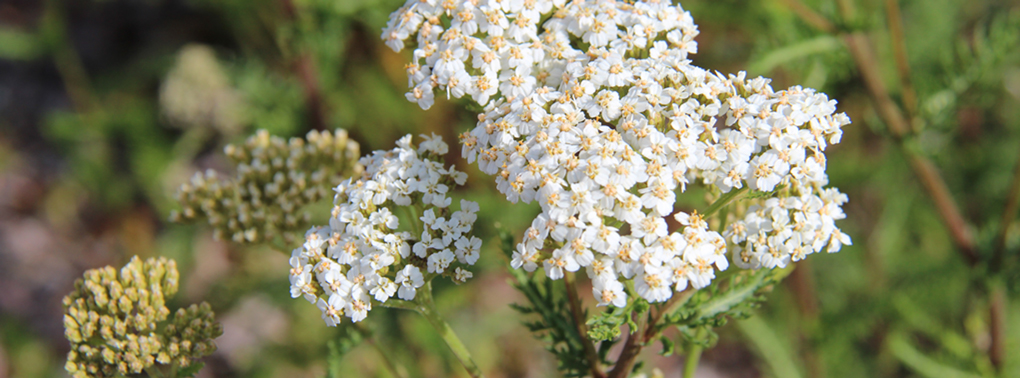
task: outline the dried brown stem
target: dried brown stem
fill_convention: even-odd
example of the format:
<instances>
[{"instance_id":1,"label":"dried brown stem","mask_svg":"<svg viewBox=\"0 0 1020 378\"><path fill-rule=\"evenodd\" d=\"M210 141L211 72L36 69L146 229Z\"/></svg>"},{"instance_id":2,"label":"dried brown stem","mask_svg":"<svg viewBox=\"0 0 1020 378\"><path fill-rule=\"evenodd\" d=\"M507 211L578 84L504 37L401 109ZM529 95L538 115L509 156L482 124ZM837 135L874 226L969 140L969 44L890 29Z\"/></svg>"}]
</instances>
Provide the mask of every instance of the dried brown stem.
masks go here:
<instances>
[{"instance_id":1,"label":"dried brown stem","mask_svg":"<svg viewBox=\"0 0 1020 378\"><path fill-rule=\"evenodd\" d=\"M666 302L660 306L658 306L658 310L651 310L647 317L647 323L645 323L645 317L641 317L637 323L637 327L630 333L624 345L624 348L617 360L613 368L609 373L608 378L618 378L627 377L637 358L644 346L649 342L660 335L664 328L658 326L659 323L666 314L674 311L688 301L696 291L692 288L680 293L676 293Z\"/></svg>"},{"instance_id":2,"label":"dried brown stem","mask_svg":"<svg viewBox=\"0 0 1020 378\"><path fill-rule=\"evenodd\" d=\"M800 346L801 356L806 366L808 377L815 378L825 377L825 372L814 350L811 346L809 332L817 326L819 315L818 301L810 261L802 260L797 263L796 267L790 275L787 281L795 297L801 317L797 331L797 336Z\"/></svg>"},{"instance_id":3,"label":"dried brown stem","mask_svg":"<svg viewBox=\"0 0 1020 378\"><path fill-rule=\"evenodd\" d=\"M608 378L624 378L628 376L634 364L644 345L643 341L644 337L644 316L637 321L637 327L631 330L625 343L622 351L613 368L608 374Z\"/></svg>"},{"instance_id":4,"label":"dried brown stem","mask_svg":"<svg viewBox=\"0 0 1020 378\"><path fill-rule=\"evenodd\" d=\"M879 115L887 125L892 135L907 158L910 165L924 188L931 198L948 229L957 249L971 266L975 265L979 260L976 244L969 226L952 197L944 180L930 160L906 147L904 141L910 131L909 122L889 95L878 71L878 65L867 37L859 32L844 35L844 40L855 61Z\"/></svg>"},{"instance_id":5,"label":"dried brown stem","mask_svg":"<svg viewBox=\"0 0 1020 378\"><path fill-rule=\"evenodd\" d=\"M641 343L646 344L660 335L664 328L658 325L664 315L674 311L689 300L696 290L692 288L690 288L681 293L676 293L656 311L652 312L649 317L650 321L648 326L645 330Z\"/></svg>"},{"instance_id":6,"label":"dried brown stem","mask_svg":"<svg viewBox=\"0 0 1020 378\"><path fill-rule=\"evenodd\" d=\"M970 266L976 266L980 259L975 241L969 226L952 197L945 182L935 167L927 158L907 148L904 141L911 129L912 124L890 97L878 71L878 64L868 38L861 33L855 32L842 36L855 61L879 115L888 126L890 132L904 154L924 188L931 198L948 229L955 245ZM1000 371L1005 353L1005 323L1006 299L1000 285L994 287L990 295L991 348L989 355L995 367ZM1007 203L992 262L993 268L1001 264L1004 252L1005 235L1020 203L1020 161L1007 198ZM906 59L898 6L894 0L888 0L887 5L894 42L901 79L909 78L909 68ZM839 0L844 20L852 19L852 5L849 0ZM819 26L819 29L831 33L828 29ZM807 23L813 23L806 18Z\"/></svg>"},{"instance_id":7,"label":"dried brown stem","mask_svg":"<svg viewBox=\"0 0 1020 378\"><path fill-rule=\"evenodd\" d=\"M577 331L583 345L586 359L593 377L598 378L602 378L606 376L602 371L600 365L600 360L595 350L594 345L587 335L587 330L580 299L577 290L575 276L573 272L567 272L564 277L564 285L565 283L570 308Z\"/></svg>"},{"instance_id":8,"label":"dried brown stem","mask_svg":"<svg viewBox=\"0 0 1020 378\"><path fill-rule=\"evenodd\" d=\"M837 32L834 24L826 18L805 5L798 0L782 0L786 5L807 23L813 27L829 34Z\"/></svg>"},{"instance_id":9,"label":"dried brown stem","mask_svg":"<svg viewBox=\"0 0 1020 378\"><path fill-rule=\"evenodd\" d=\"M989 357L993 365L997 371L1001 372L1004 365L1006 353L1006 317L1007 300L1004 287L1000 282L994 283L990 294L989 315L991 341L989 351Z\"/></svg>"},{"instance_id":10,"label":"dried brown stem","mask_svg":"<svg viewBox=\"0 0 1020 378\"><path fill-rule=\"evenodd\" d=\"M306 52L300 55L296 63L296 72L303 88L308 112L307 117L309 123L315 130L326 130L326 113L319 84L317 70L314 62L310 54Z\"/></svg>"},{"instance_id":11,"label":"dried brown stem","mask_svg":"<svg viewBox=\"0 0 1020 378\"><path fill-rule=\"evenodd\" d=\"M317 130L326 130L327 115L319 82L317 68L312 54L307 51L300 51L292 64L294 72L303 89L307 111L307 120L310 126ZM287 22L292 23L299 23L299 10L291 0L279 0L280 7L283 15Z\"/></svg>"},{"instance_id":12,"label":"dried brown stem","mask_svg":"<svg viewBox=\"0 0 1020 378\"><path fill-rule=\"evenodd\" d=\"M899 5L897 0L886 0L886 9L893 54L899 74L900 78L903 105L910 118L916 113L917 98L911 80L911 71L908 60L906 49L906 42L903 29L902 18Z\"/></svg>"}]
</instances>

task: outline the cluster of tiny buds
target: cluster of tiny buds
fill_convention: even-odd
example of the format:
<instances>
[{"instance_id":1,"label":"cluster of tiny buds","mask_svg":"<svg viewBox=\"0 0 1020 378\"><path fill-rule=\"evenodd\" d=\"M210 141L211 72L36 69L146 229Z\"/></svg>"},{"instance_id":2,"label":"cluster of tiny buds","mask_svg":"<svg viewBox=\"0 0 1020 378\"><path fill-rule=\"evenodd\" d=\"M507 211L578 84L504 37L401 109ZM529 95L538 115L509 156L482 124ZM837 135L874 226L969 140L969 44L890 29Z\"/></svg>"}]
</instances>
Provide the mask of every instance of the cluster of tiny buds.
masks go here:
<instances>
[{"instance_id":1,"label":"cluster of tiny buds","mask_svg":"<svg viewBox=\"0 0 1020 378\"><path fill-rule=\"evenodd\" d=\"M197 127L216 128L221 134L232 135L241 129L245 121L244 102L242 94L231 86L229 78L218 61L214 50L206 45L190 44L181 48L174 66L161 85L159 96L160 110L170 125L182 128Z\"/></svg>"},{"instance_id":2,"label":"cluster of tiny buds","mask_svg":"<svg viewBox=\"0 0 1020 378\"><path fill-rule=\"evenodd\" d=\"M84 277L75 282L75 290L63 299L65 334L71 344L65 369L74 377L109 377L139 373L157 364L185 367L210 354L216 349L213 339L222 333L222 328L215 322L213 313L207 302L178 310L169 321L170 311L165 304L165 298L177 293L179 276L174 261L164 258L151 258L143 262L137 256L119 271L110 266L86 271Z\"/></svg>"},{"instance_id":3,"label":"cluster of tiny buds","mask_svg":"<svg viewBox=\"0 0 1020 378\"><path fill-rule=\"evenodd\" d=\"M835 226L847 197L827 185L825 148L841 141L841 127L850 122L844 113L835 114L835 100L800 86L776 92L765 78L746 79L744 73L726 76L691 65L688 55L696 52L697 28L689 14L678 5L661 1L605 2L592 1L413 0L393 14L382 37L396 50L412 37L417 47L408 66L409 99L428 109L433 91L445 90L453 98L467 95L484 108L474 129L461 135L462 155L485 173L495 175L497 189L512 202L538 201L542 209L514 253L512 265L532 271L541 265L551 279L585 267L600 305L620 306L627 301L622 280L633 280L636 293L650 302L665 302L675 291L708 286L717 270L727 270L729 253L741 268L776 268L823 249L833 253L851 240ZM726 227L726 237L709 229L703 215L676 211L676 196L690 185L701 185L718 194L749 190L763 203ZM681 224L674 231L668 227L667 216Z\"/></svg>"},{"instance_id":4,"label":"cluster of tiny buds","mask_svg":"<svg viewBox=\"0 0 1020 378\"><path fill-rule=\"evenodd\" d=\"M328 226L314 227L307 232L305 242L292 252L290 276L292 298L302 297L318 306L327 325L336 326L344 315L355 322L365 318L373 303L384 303L396 296L399 300L412 301L418 290L436 276L446 276L460 284L473 276L465 267L473 265L479 257L481 240L470 233L477 218L478 204L461 199L459 211L451 210L452 198L448 196L454 186L464 185L467 175L443 164L442 159L449 147L437 136L422 136L423 140L415 149L408 134L397 142L397 148L387 151L376 151L360 160L365 170L361 177L351 178L337 185L332 214ZM405 216L403 222L397 214Z\"/></svg>"},{"instance_id":5,"label":"cluster of tiny buds","mask_svg":"<svg viewBox=\"0 0 1020 378\"><path fill-rule=\"evenodd\" d=\"M332 189L346 176L359 174L361 167L356 163L361 153L356 141L348 139L346 131L338 129L334 133L310 131L305 138L292 138L288 141L262 130L239 146L228 145L224 152L237 166L236 176L232 179L222 178L212 170L196 174L190 182L182 185L176 195L182 209L171 213L170 220L174 222L189 221L205 218L213 228L216 239L228 238L238 243L270 241L279 236L286 242L293 242L309 224L310 215L303 210L304 206L328 197Z\"/></svg>"}]
</instances>

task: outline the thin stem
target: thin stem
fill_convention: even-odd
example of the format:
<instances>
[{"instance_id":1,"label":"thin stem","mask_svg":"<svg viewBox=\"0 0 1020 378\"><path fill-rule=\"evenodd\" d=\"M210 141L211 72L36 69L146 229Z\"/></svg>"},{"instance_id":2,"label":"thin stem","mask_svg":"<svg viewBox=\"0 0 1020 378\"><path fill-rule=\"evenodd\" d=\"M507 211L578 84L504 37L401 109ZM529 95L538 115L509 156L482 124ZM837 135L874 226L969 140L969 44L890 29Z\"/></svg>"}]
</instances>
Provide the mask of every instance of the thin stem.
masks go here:
<instances>
[{"instance_id":1,"label":"thin stem","mask_svg":"<svg viewBox=\"0 0 1020 378\"><path fill-rule=\"evenodd\" d=\"M913 117L916 112L916 95L912 86L911 75L906 49L906 43L898 0L886 0L886 9L889 29L893 53L899 73L902 93L902 102L909 117Z\"/></svg>"},{"instance_id":2,"label":"thin stem","mask_svg":"<svg viewBox=\"0 0 1020 378\"><path fill-rule=\"evenodd\" d=\"M564 282L573 319L582 344L593 377L600 378L605 376L600 367L600 360L592 342L587 335L586 325L580 299L577 291L575 275L573 272L567 272L564 277Z\"/></svg>"},{"instance_id":3,"label":"thin stem","mask_svg":"<svg viewBox=\"0 0 1020 378\"><path fill-rule=\"evenodd\" d=\"M746 192L749 189L747 187L744 187L725 193L721 196L708 207L702 215L705 218L711 217L715 213L726 206L732 202L742 194Z\"/></svg>"},{"instance_id":4,"label":"thin stem","mask_svg":"<svg viewBox=\"0 0 1020 378\"><path fill-rule=\"evenodd\" d=\"M690 288L680 293L676 293L656 312L650 317L650 321L643 338L643 343L647 343L659 336L665 328L659 324L659 323L664 315L672 312L679 308L689 300L697 290Z\"/></svg>"},{"instance_id":5,"label":"thin stem","mask_svg":"<svg viewBox=\"0 0 1020 378\"><path fill-rule=\"evenodd\" d=\"M359 323L355 323L355 330L364 337L367 342L377 351L383 360L385 366L395 378L407 378L402 369L399 369L398 367L386 352L376 343L372 332Z\"/></svg>"},{"instance_id":6,"label":"thin stem","mask_svg":"<svg viewBox=\"0 0 1020 378\"><path fill-rule=\"evenodd\" d=\"M879 74L877 61L870 47L870 43L866 36L858 32L846 35L844 39L854 59L874 102L879 115L886 124L898 145L905 155L922 185L933 201L941 217L949 230L954 243L969 265L973 266L978 262L979 258L975 241L969 226L952 197L945 182L933 164L926 158L906 147L903 140L909 134L909 123L889 95Z\"/></svg>"},{"instance_id":7,"label":"thin stem","mask_svg":"<svg viewBox=\"0 0 1020 378\"><path fill-rule=\"evenodd\" d=\"M689 344L687 356L685 360L684 371L683 378L693 378L700 360L704 348L700 343L694 342L690 342ZM699 339L704 337L705 329L700 329L696 334L695 338Z\"/></svg>"},{"instance_id":8,"label":"thin stem","mask_svg":"<svg viewBox=\"0 0 1020 378\"><path fill-rule=\"evenodd\" d=\"M644 317L642 317L638 320L636 328L631 330L626 341L622 351L614 367L608 374L608 378L623 378L628 377L637 357L644 346L642 341L643 337Z\"/></svg>"},{"instance_id":9,"label":"thin stem","mask_svg":"<svg viewBox=\"0 0 1020 378\"><path fill-rule=\"evenodd\" d=\"M43 34L49 37L48 42L54 65L61 79L64 83L69 98L75 111L84 116L90 110L95 110L97 101L91 89L90 79L78 54L68 37L65 14L64 16L63 1L49 0L45 5L42 21Z\"/></svg>"},{"instance_id":10,"label":"thin stem","mask_svg":"<svg viewBox=\"0 0 1020 378\"><path fill-rule=\"evenodd\" d=\"M417 292L415 301L418 305L418 312L422 314L432 325L470 375L475 378L485 377L483 373L473 360L470 353L467 348L455 333L448 323L441 317L436 309L432 295L431 283L429 282Z\"/></svg>"},{"instance_id":11,"label":"thin stem","mask_svg":"<svg viewBox=\"0 0 1020 378\"><path fill-rule=\"evenodd\" d=\"M143 369L150 378L164 378L166 377L163 373L158 367L154 366L150 366Z\"/></svg>"},{"instance_id":12,"label":"thin stem","mask_svg":"<svg viewBox=\"0 0 1020 378\"><path fill-rule=\"evenodd\" d=\"M798 0L783 0L783 2L803 20L813 27L829 34L837 32L834 24L825 17L819 14Z\"/></svg>"},{"instance_id":13,"label":"thin stem","mask_svg":"<svg viewBox=\"0 0 1020 378\"><path fill-rule=\"evenodd\" d=\"M856 14L855 6L853 0L836 0L837 4L844 23L850 23L855 20Z\"/></svg>"},{"instance_id":14,"label":"thin stem","mask_svg":"<svg viewBox=\"0 0 1020 378\"><path fill-rule=\"evenodd\" d=\"M1001 373L1004 365L1006 353L1006 344L1007 299L1004 286L999 280L993 280L990 296L989 320L990 322L990 338L989 357L993 365L997 372Z\"/></svg>"},{"instance_id":15,"label":"thin stem","mask_svg":"<svg viewBox=\"0 0 1020 378\"><path fill-rule=\"evenodd\" d=\"M401 300L395 298L391 298L385 302L379 303L380 306L389 308L409 310L418 311L419 306L416 302ZM418 294L420 295L421 291L419 289Z\"/></svg>"},{"instance_id":16,"label":"thin stem","mask_svg":"<svg viewBox=\"0 0 1020 378\"><path fill-rule=\"evenodd\" d=\"M313 57L309 51L300 51L292 63L295 74L302 87L308 112L307 116L309 124L316 130L326 130L327 112L319 82L318 71ZM290 0L278 0L285 20L291 23L299 36L301 16L299 8ZM286 49L281 46L281 50L286 54Z\"/></svg>"},{"instance_id":17,"label":"thin stem","mask_svg":"<svg viewBox=\"0 0 1020 378\"><path fill-rule=\"evenodd\" d=\"M816 378L824 376L824 370L810 342L810 335L815 333L819 320L818 298L815 289L810 260L804 260L797 263L796 267L790 275L787 281L795 297L801 317L796 332L802 358L805 363L808 373L808 377Z\"/></svg>"}]
</instances>

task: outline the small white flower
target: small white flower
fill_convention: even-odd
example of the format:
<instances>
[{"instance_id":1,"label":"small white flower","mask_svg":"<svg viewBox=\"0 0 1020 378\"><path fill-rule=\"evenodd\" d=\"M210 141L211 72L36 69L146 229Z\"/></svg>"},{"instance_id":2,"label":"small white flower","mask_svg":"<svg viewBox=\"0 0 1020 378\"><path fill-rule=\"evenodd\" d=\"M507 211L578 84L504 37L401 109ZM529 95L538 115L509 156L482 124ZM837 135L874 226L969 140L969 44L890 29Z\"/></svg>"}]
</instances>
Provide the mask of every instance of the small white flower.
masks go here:
<instances>
[{"instance_id":1,"label":"small white flower","mask_svg":"<svg viewBox=\"0 0 1020 378\"><path fill-rule=\"evenodd\" d=\"M627 300L627 296L623 284L615 280L597 279L593 281L593 294L598 302L598 306L603 306L610 305L621 308L626 306Z\"/></svg>"},{"instance_id":2,"label":"small white flower","mask_svg":"<svg viewBox=\"0 0 1020 378\"><path fill-rule=\"evenodd\" d=\"M427 260L428 273L442 274L452 261L453 262L455 257L454 253L447 249L443 249L442 251L430 255Z\"/></svg>"},{"instance_id":3,"label":"small white flower","mask_svg":"<svg viewBox=\"0 0 1020 378\"><path fill-rule=\"evenodd\" d=\"M459 283L464 283L469 279L473 277L473 273L464 269L460 267L456 267L454 273L454 282Z\"/></svg>"},{"instance_id":4,"label":"small white flower","mask_svg":"<svg viewBox=\"0 0 1020 378\"><path fill-rule=\"evenodd\" d=\"M396 274L396 281L400 286L397 293L399 298L405 300L413 300L416 294L416 289L422 287L424 283L423 277L420 271L416 266L411 265L407 265Z\"/></svg>"}]
</instances>

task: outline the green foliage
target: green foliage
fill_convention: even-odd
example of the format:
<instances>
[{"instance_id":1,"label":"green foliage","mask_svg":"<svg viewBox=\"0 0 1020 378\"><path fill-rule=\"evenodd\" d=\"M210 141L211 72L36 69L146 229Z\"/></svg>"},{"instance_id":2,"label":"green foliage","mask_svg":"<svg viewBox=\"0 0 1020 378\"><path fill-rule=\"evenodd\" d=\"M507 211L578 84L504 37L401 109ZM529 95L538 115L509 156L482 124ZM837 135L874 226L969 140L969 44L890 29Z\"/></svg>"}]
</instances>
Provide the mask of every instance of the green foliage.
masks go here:
<instances>
[{"instance_id":1,"label":"green foliage","mask_svg":"<svg viewBox=\"0 0 1020 378\"><path fill-rule=\"evenodd\" d=\"M535 274L530 274L518 269L512 269L513 287L523 294L528 301L529 305L511 304L512 308L522 315L531 317L538 316L537 320L525 321L522 324L539 339L543 341L546 349L556 356L558 370L567 377L582 377L590 371L586 362L582 336L578 334L565 294L554 287L554 281ZM513 250L513 238L508 232L503 231L500 237L504 252L508 253Z\"/></svg>"},{"instance_id":2,"label":"green foliage","mask_svg":"<svg viewBox=\"0 0 1020 378\"><path fill-rule=\"evenodd\" d=\"M791 268L785 269L763 269L755 271L741 271L726 278L720 278L718 282L694 293L689 300L674 312L666 314L660 327L665 328L671 326L679 327L682 332L690 332L699 327L718 327L724 325L728 318L742 319L751 316L755 307L766 299L765 295L790 272Z\"/></svg>"},{"instance_id":3,"label":"green foliage","mask_svg":"<svg viewBox=\"0 0 1020 378\"><path fill-rule=\"evenodd\" d=\"M20 141L5 115L0 122L3 152L32 162L39 158L21 144L45 145L58 163L39 166L53 184L44 188L44 216L18 210L15 218L109 229L109 224L134 224L123 215L138 207L152 211L155 250L178 246L184 282L208 262L199 258L210 248L195 229L161 224L175 204L169 193L194 171L228 166L221 158L222 147L259 128L276 135L298 136L315 127L344 128L368 150L390 145L397 135L433 131L452 135L479 110L454 110L441 98L434 112L425 113L403 100L403 60L378 42L378 31L400 0L189 0L178 5L216 24L202 34L146 40L146 48L108 60L75 56L89 44L87 33L69 38L73 20L51 0L36 28L29 11L0 24L0 59L18 64L38 64L51 71L68 98L41 114L39 123L21 127L40 132L42 141ZM856 243L839 254L814 256L803 266L808 282L726 272L717 288L700 291L664 318L682 331L679 340L667 328L657 339L665 355L686 353L691 344L712 344L712 337L736 350L753 350L772 375L786 377L797 368L806 376L853 377L896 376L990 376L987 281L1001 279L1013 304L1020 295L1017 226L1009 228L1004 264L969 268L956 254L937 210L910 170L910 163L889 141L841 35L822 34L800 19L784 0L758 2L685 0L683 4L700 24L698 65L771 77L776 88L799 83L831 94L855 121L827 162L831 181L850 195L846 228ZM992 255L1018 150L1020 35L1016 6L1000 0L897 1L902 7L910 76L917 98L915 127L920 131L907 141L909 148L933 159L978 237L982 255ZM209 43L231 89L243 99L244 121L234 133L207 127L180 127L167 118L158 94L184 41ZM341 359L365 358L353 332L322 346L324 335L306 340L297 335L319 332L299 328L275 341L277 349L294 351L231 367L238 376L272 376L307 369L335 376L382 374L339 365ZM527 302L519 307L556 357L569 362L565 374L588 374L576 329L560 285L518 272L513 274ZM857 16L845 21L837 1L802 0L803 4L840 27L863 32L873 42L882 78L896 102L909 109L893 57L884 1L849 1ZM230 249L228 273L217 272L207 297L228 308L253 292L270 293L275 304L291 304L279 266ZM4 335L2 352L15 376L47 376L56 350L28 324L5 312L2 329L17 329L17 337ZM593 312L586 323L602 360L638 322L634 314L657 310L655 306ZM464 193L482 204L479 228L522 221L529 207L508 205L483 184L489 181L468 166L474 185ZM401 338L426 341L407 347L406 359L422 366L420 376L442 376L428 349L441 347L395 318L386 325ZM1018 306L1008 308L1009 350L1002 377L1020 376ZM74 243L101 240L104 260L125 253L121 233L72 234ZM323 125L313 124L309 87L298 68L307 56L323 107ZM762 324L739 322L732 332L709 333L732 317L741 318L756 311ZM502 271L503 266L483 252L478 279ZM65 258L74 266L93 264L86 253ZM306 320L285 319L300 328L320 320L316 313ZM699 199L705 194L692 188L684 196ZM154 11L153 1L130 2ZM501 346L518 344L516 331ZM488 296L465 290L464 298ZM755 308L768 292L769 304ZM491 322L513 323L509 315ZM75 6L96 10L89 1Z\"/></svg>"},{"instance_id":4,"label":"green foliage","mask_svg":"<svg viewBox=\"0 0 1020 378\"><path fill-rule=\"evenodd\" d=\"M1017 49L1020 44L1020 11L1009 11L991 16L989 20L978 23L969 38L958 38L943 49L937 66L933 64L931 75L921 75L925 80L919 82L922 91L920 103L921 117L931 126L944 131L949 131L956 125L955 112L962 106L974 105L978 104L985 107L994 106L1001 95L1004 71L1020 59L1020 53Z\"/></svg>"},{"instance_id":5,"label":"green foliage","mask_svg":"<svg viewBox=\"0 0 1020 378\"><path fill-rule=\"evenodd\" d=\"M364 337L361 331L355 327L357 326L346 323L338 328L340 332L337 338L327 341L327 378L339 378L345 376L341 362L345 356L364 341Z\"/></svg>"}]
</instances>

